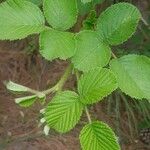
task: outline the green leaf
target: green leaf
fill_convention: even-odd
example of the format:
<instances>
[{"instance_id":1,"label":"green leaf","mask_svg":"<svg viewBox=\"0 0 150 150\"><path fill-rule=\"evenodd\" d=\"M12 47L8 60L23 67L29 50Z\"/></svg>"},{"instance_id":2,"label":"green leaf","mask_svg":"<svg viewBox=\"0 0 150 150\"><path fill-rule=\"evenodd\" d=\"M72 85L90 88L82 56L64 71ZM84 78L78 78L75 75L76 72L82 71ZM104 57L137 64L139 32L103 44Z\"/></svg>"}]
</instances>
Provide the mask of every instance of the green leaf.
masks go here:
<instances>
[{"instance_id":1,"label":"green leaf","mask_svg":"<svg viewBox=\"0 0 150 150\"><path fill-rule=\"evenodd\" d=\"M28 96L14 99L16 100L14 101L22 107L28 107L32 105L33 105L36 100L37 96L36 98L36 95L31 95L33 96Z\"/></svg>"},{"instance_id":2,"label":"green leaf","mask_svg":"<svg viewBox=\"0 0 150 150\"><path fill-rule=\"evenodd\" d=\"M104 2L106 0L93 0L94 4L100 4Z\"/></svg>"},{"instance_id":3,"label":"green leaf","mask_svg":"<svg viewBox=\"0 0 150 150\"><path fill-rule=\"evenodd\" d=\"M42 56L48 60L52 60L56 58L59 58L64 60L68 58L69 58L74 55L75 51L75 43L74 34L68 32L64 32L53 30L48 30L43 32L42 32L40 36L40 52Z\"/></svg>"},{"instance_id":4,"label":"green leaf","mask_svg":"<svg viewBox=\"0 0 150 150\"><path fill-rule=\"evenodd\" d=\"M49 24L54 28L60 30L66 30L70 28L76 23L77 19L78 12L77 5L77 1L75 0L44 0L43 4L45 16Z\"/></svg>"},{"instance_id":5,"label":"green leaf","mask_svg":"<svg viewBox=\"0 0 150 150\"><path fill-rule=\"evenodd\" d=\"M117 141L117 139L114 133L110 127L106 124L102 122L96 121L92 123L85 126L82 130L80 134L80 140L81 146L83 150L120 150L120 147Z\"/></svg>"},{"instance_id":6,"label":"green leaf","mask_svg":"<svg viewBox=\"0 0 150 150\"><path fill-rule=\"evenodd\" d=\"M42 4L42 0L27 0L39 6Z\"/></svg>"},{"instance_id":7,"label":"green leaf","mask_svg":"<svg viewBox=\"0 0 150 150\"><path fill-rule=\"evenodd\" d=\"M3 40L8 39L12 40L21 39L26 37L31 34L38 33L44 30L45 29L44 24L44 17L42 13L38 7L32 3L27 1L21 0L9 0L6 2L4 2L0 4L0 39Z\"/></svg>"},{"instance_id":8,"label":"green leaf","mask_svg":"<svg viewBox=\"0 0 150 150\"><path fill-rule=\"evenodd\" d=\"M80 103L79 98L79 97L75 92L69 91L59 92L53 99L52 102L50 102L45 111L44 116L45 119L48 125L59 132L64 133L69 131L76 125L79 120L82 113L83 107L82 103Z\"/></svg>"},{"instance_id":9,"label":"green leaf","mask_svg":"<svg viewBox=\"0 0 150 150\"><path fill-rule=\"evenodd\" d=\"M22 85L15 83L11 81L6 82L3 84L5 84L7 89L11 91L18 92L27 92L28 91L28 87L26 87Z\"/></svg>"},{"instance_id":10,"label":"green leaf","mask_svg":"<svg viewBox=\"0 0 150 150\"><path fill-rule=\"evenodd\" d=\"M95 27L95 25L97 21L97 15L95 10L91 11L87 17L83 22L82 25L83 23L82 28L85 30L93 30Z\"/></svg>"},{"instance_id":11,"label":"green leaf","mask_svg":"<svg viewBox=\"0 0 150 150\"><path fill-rule=\"evenodd\" d=\"M86 3L92 2L92 0L81 0L81 2L85 4Z\"/></svg>"},{"instance_id":12,"label":"green leaf","mask_svg":"<svg viewBox=\"0 0 150 150\"><path fill-rule=\"evenodd\" d=\"M132 97L140 99L144 98L149 99L150 99L150 60L148 57L144 56L137 55L131 54L133 55L126 55L120 58L112 60L111 63L111 68L115 74L116 74L119 88L125 93Z\"/></svg>"},{"instance_id":13,"label":"green leaf","mask_svg":"<svg viewBox=\"0 0 150 150\"><path fill-rule=\"evenodd\" d=\"M107 65L109 61L111 56L111 52L109 47L101 42L99 39L99 38L95 32L87 30L88 31L81 31L78 35L77 33L76 40L76 52L72 59L72 61L75 67L76 68L82 71L88 71L97 67L103 67Z\"/></svg>"},{"instance_id":14,"label":"green leaf","mask_svg":"<svg viewBox=\"0 0 150 150\"><path fill-rule=\"evenodd\" d=\"M92 8L92 4L90 3L82 3L81 0L77 0L79 12L80 15L82 16L88 13L89 13Z\"/></svg>"},{"instance_id":15,"label":"green leaf","mask_svg":"<svg viewBox=\"0 0 150 150\"><path fill-rule=\"evenodd\" d=\"M129 38L130 38L135 31L139 21L141 15L139 11L134 5L127 3L120 3L113 5L104 11L100 16L98 20L97 27L97 32L104 41L111 45L116 45L120 44L124 42Z\"/></svg>"},{"instance_id":16,"label":"green leaf","mask_svg":"<svg viewBox=\"0 0 150 150\"><path fill-rule=\"evenodd\" d=\"M91 104L97 102L107 96L117 88L117 84L116 79L114 75L109 69L98 68L93 70L92 70L87 73L83 74L79 80L78 86L78 90L80 97L81 102L85 104Z\"/></svg>"},{"instance_id":17,"label":"green leaf","mask_svg":"<svg viewBox=\"0 0 150 150\"><path fill-rule=\"evenodd\" d=\"M82 3L81 0L77 0L78 8L79 10L79 14L82 16L88 13L93 9L96 4L100 4L105 1L103 0L93 0L92 2L86 3Z\"/></svg>"}]
</instances>

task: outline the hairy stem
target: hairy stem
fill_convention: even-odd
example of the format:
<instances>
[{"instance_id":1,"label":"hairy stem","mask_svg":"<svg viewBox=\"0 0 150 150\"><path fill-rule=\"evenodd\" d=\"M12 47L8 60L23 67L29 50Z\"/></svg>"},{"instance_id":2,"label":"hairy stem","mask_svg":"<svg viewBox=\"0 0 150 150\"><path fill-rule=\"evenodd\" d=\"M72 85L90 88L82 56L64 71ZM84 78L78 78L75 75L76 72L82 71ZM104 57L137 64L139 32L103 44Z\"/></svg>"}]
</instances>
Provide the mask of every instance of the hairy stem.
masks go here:
<instances>
[{"instance_id":1,"label":"hairy stem","mask_svg":"<svg viewBox=\"0 0 150 150\"><path fill-rule=\"evenodd\" d=\"M37 95L37 97L41 98L45 96L46 95L42 92L29 88L28 87L28 92L33 93L31 94Z\"/></svg>"},{"instance_id":2,"label":"hairy stem","mask_svg":"<svg viewBox=\"0 0 150 150\"><path fill-rule=\"evenodd\" d=\"M89 122L91 125L92 121L87 107L85 107L85 111Z\"/></svg>"},{"instance_id":3,"label":"hairy stem","mask_svg":"<svg viewBox=\"0 0 150 150\"><path fill-rule=\"evenodd\" d=\"M42 93L47 94L51 93L52 92L61 91L70 74L71 74L72 69L72 65L70 64L65 71L63 75L57 84L53 87L42 92Z\"/></svg>"}]
</instances>

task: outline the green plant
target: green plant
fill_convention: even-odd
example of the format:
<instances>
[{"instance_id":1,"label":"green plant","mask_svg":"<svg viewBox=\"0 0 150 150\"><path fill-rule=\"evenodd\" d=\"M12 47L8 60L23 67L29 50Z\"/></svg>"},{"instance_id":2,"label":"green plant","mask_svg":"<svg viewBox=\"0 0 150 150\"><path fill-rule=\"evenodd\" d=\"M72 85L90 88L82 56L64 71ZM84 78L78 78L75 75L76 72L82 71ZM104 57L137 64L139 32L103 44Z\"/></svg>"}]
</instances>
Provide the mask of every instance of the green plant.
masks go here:
<instances>
[{"instance_id":1,"label":"green plant","mask_svg":"<svg viewBox=\"0 0 150 150\"><path fill-rule=\"evenodd\" d=\"M3 40L7 39L12 40L21 39L26 37L31 34L40 33L40 54L49 61L51 61L57 58L65 60L67 59L71 62L64 74L57 84L53 87L43 91L37 91L22 85L17 84L11 81L5 83L8 90L18 92L32 93L32 95L15 99L16 103L23 107L31 106L37 100L43 104L45 104L46 95L56 92L56 94L50 103L41 110L43 117L40 121L45 124L44 130L47 135L50 128L54 129L61 133L65 133L71 130L78 122L84 110L85 110L89 123L83 128L80 134L80 141L82 149L87 150L119 150L120 148L117 139L112 130L108 125L100 121L95 121L91 118L88 110L88 106L100 101L118 88L123 92L132 97L138 99L150 99L150 59L146 56L131 54L118 58L112 52L110 47L121 44L131 37L135 31L141 16L139 10L134 6L128 3L120 3L113 5L104 11L94 22L93 30L83 30L78 33L72 33L67 30L76 24L78 13L77 0L43 0L43 6L44 16L40 9L32 3L24 0L9 0L0 4L0 39ZM74 73L76 74L77 80L77 91L63 91L63 87L69 75ZM93 0L82 0L83 4L94 3L96 2ZM51 27L45 25L44 15L47 22Z\"/></svg>"}]
</instances>

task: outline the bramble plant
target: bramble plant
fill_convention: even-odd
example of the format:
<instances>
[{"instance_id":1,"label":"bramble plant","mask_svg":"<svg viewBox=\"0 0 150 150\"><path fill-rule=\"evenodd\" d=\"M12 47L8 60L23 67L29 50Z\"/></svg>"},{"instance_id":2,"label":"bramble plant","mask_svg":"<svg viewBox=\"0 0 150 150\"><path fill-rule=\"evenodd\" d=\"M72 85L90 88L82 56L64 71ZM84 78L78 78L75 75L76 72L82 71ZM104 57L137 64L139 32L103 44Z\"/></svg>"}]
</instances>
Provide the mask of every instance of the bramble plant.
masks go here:
<instances>
[{"instance_id":1,"label":"bramble plant","mask_svg":"<svg viewBox=\"0 0 150 150\"><path fill-rule=\"evenodd\" d=\"M84 110L88 119L88 123L83 128L80 133L80 142L83 150L119 150L120 147L116 137L112 129L106 124L101 121L91 119L87 106L97 103L117 89L120 88L122 92L136 99L150 99L150 60L148 57L134 54L126 55L118 59L111 50L111 46L119 45L129 39L136 30L138 23L141 18L141 14L137 8L131 4L127 3L119 3L111 6L101 13L99 17L92 20L90 17L83 23L90 23L88 30L83 27L81 32L77 33L69 32L71 27L73 27L77 20L81 6L91 3L94 5L105 0L78 0L43 0L43 12L34 4L28 1L22 0L8 0L0 4L0 39L3 40L7 39L12 40L22 39L32 34L39 33L40 53L43 57L49 61L51 61L57 58L64 60L68 59L70 64L57 84L52 88L42 91L37 91L22 85L17 84L11 81L7 82L6 86L8 90L16 92L27 92L32 94L32 95L14 99L15 102L22 107L27 107L33 105L36 100L44 104L47 95L51 93L57 93L54 97L44 109L40 111L43 117L40 121L45 124L44 131L47 136L50 128L55 130L61 133L65 133L73 129L78 122ZM77 92L73 91L63 91L63 87L70 74L76 74L77 80ZM47 21L50 26L45 26L45 17ZM93 24L90 24L91 19Z\"/></svg>"}]
</instances>

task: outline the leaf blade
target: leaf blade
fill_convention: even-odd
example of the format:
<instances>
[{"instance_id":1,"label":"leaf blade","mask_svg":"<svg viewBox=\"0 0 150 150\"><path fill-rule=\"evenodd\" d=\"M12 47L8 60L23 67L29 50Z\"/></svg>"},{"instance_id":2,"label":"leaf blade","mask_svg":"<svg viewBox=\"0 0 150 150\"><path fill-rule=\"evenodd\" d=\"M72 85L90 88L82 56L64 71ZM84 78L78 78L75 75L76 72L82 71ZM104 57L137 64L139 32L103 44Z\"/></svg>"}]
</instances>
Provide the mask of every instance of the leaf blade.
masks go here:
<instances>
[{"instance_id":1,"label":"leaf blade","mask_svg":"<svg viewBox=\"0 0 150 150\"><path fill-rule=\"evenodd\" d=\"M107 96L117 88L117 84L116 79L113 73L108 69L97 68L97 69L92 70L82 75L80 79L79 80L78 86L78 90L80 97L81 102L85 104L92 104L96 102L97 102L103 98Z\"/></svg>"},{"instance_id":2,"label":"leaf blade","mask_svg":"<svg viewBox=\"0 0 150 150\"><path fill-rule=\"evenodd\" d=\"M19 0L9 0L6 2L4 2L0 4L0 29L1 27L0 34L0 39L3 40L8 39L12 40L21 39L27 37L28 35L38 33L44 30L45 28L44 24L45 22L44 17L42 13L38 7L32 3L27 1Z\"/></svg>"},{"instance_id":3,"label":"leaf blade","mask_svg":"<svg viewBox=\"0 0 150 150\"><path fill-rule=\"evenodd\" d=\"M88 30L84 31L81 31L78 35L77 33L76 40L76 52L72 59L72 63L74 64L75 68L79 69L80 70L85 72L98 67L104 67L109 61L111 56L111 52L109 47L101 42L99 39L99 38L95 32Z\"/></svg>"},{"instance_id":4,"label":"leaf blade","mask_svg":"<svg viewBox=\"0 0 150 150\"><path fill-rule=\"evenodd\" d=\"M81 0L77 0L78 7L79 11L79 13L81 16L85 16L84 15L89 13L95 5L100 4L106 0L92 0L92 2L84 3L81 2Z\"/></svg>"},{"instance_id":5,"label":"leaf blade","mask_svg":"<svg viewBox=\"0 0 150 150\"><path fill-rule=\"evenodd\" d=\"M7 83L7 81L4 83L7 89L11 91L18 92L28 92L28 87L15 83L11 81L8 81Z\"/></svg>"},{"instance_id":6,"label":"leaf blade","mask_svg":"<svg viewBox=\"0 0 150 150\"><path fill-rule=\"evenodd\" d=\"M22 107L28 107L32 105L33 105L36 100L37 96L35 95L31 95L33 96L29 96L18 98L15 99L15 103Z\"/></svg>"},{"instance_id":7,"label":"leaf blade","mask_svg":"<svg viewBox=\"0 0 150 150\"><path fill-rule=\"evenodd\" d=\"M44 113L44 117L48 125L57 131L61 133L63 133L67 132L73 128L77 123L79 120L82 113L83 107L83 106L80 102L78 98L78 96L75 92L67 91L63 91L65 92L61 92L55 97L54 98L51 103L50 102Z\"/></svg>"},{"instance_id":8,"label":"leaf blade","mask_svg":"<svg viewBox=\"0 0 150 150\"><path fill-rule=\"evenodd\" d=\"M113 72L116 74L119 88L125 93L130 96L139 99L144 99L142 98L150 99L150 60L148 57L140 55L130 54L132 55L126 55L120 58L112 60L110 64L110 66Z\"/></svg>"},{"instance_id":9,"label":"leaf blade","mask_svg":"<svg viewBox=\"0 0 150 150\"><path fill-rule=\"evenodd\" d=\"M135 6L128 3L117 3L119 4L115 4L105 10L100 16L98 20L97 27L97 32L103 40L107 43L111 45L116 45L120 44L124 42L129 38L130 38L135 31L141 16L140 12L139 11Z\"/></svg>"},{"instance_id":10,"label":"leaf blade","mask_svg":"<svg viewBox=\"0 0 150 150\"><path fill-rule=\"evenodd\" d=\"M43 4L44 12L46 18L49 24L54 28L58 30L66 30L72 27L75 23L77 19L78 10L77 8L77 4L76 0L70 0L72 1L64 0L44 0Z\"/></svg>"},{"instance_id":11,"label":"leaf blade","mask_svg":"<svg viewBox=\"0 0 150 150\"><path fill-rule=\"evenodd\" d=\"M48 60L52 60L56 58L59 58L65 60L73 56L75 52L75 45L74 34L67 32L62 32L54 30L48 30L43 32L42 32L40 36L40 52L42 56Z\"/></svg>"},{"instance_id":12,"label":"leaf blade","mask_svg":"<svg viewBox=\"0 0 150 150\"><path fill-rule=\"evenodd\" d=\"M118 145L117 139L114 133L110 127L106 124L102 122L98 121L96 121L89 124L88 124L81 130L80 135L80 142L83 150L92 150L90 149L97 150L120 150L119 143Z\"/></svg>"},{"instance_id":13,"label":"leaf blade","mask_svg":"<svg viewBox=\"0 0 150 150\"><path fill-rule=\"evenodd\" d=\"M81 0L81 2L85 4L86 3L92 2L92 0Z\"/></svg>"}]
</instances>

